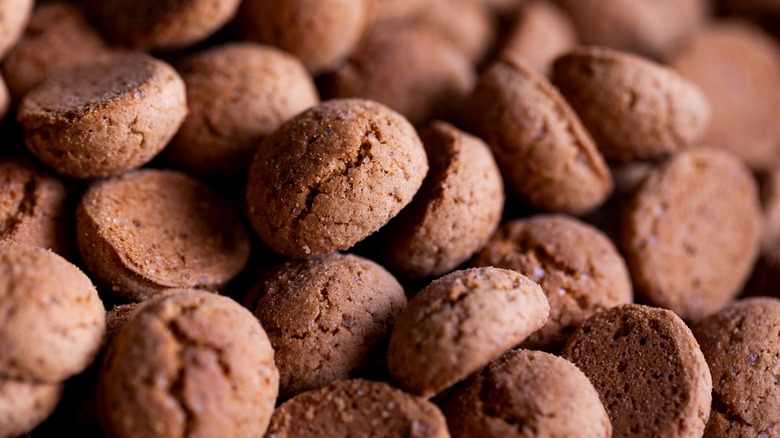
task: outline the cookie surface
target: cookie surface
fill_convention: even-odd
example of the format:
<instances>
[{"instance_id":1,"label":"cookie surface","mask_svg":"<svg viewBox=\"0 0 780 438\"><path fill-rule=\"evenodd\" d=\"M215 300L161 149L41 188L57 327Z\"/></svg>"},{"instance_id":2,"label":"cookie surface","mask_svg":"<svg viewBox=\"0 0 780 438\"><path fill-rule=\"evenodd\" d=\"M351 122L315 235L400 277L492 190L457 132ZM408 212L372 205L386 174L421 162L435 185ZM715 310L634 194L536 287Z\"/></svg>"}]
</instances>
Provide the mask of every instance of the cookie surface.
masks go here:
<instances>
[{"instance_id":1,"label":"cookie surface","mask_svg":"<svg viewBox=\"0 0 780 438\"><path fill-rule=\"evenodd\" d=\"M35 2L34 0L0 0L0 58L4 57L12 46L17 43L19 39L22 35L32 12Z\"/></svg>"},{"instance_id":2,"label":"cookie surface","mask_svg":"<svg viewBox=\"0 0 780 438\"><path fill-rule=\"evenodd\" d=\"M467 58L475 66L480 65L490 53L498 37L499 24L489 7L483 1L459 0L427 0L428 7L418 19L420 23L443 36Z\"/></svg>"},{"instance_id":3,"label":"cookie surface","mask_svg":"<svg viewBox=\"0 0 780 438\"><path fill-rule=\"evenodd\" d=\"M61 398L65 385L61 383L38 383L0 378L0 437L15 437L29 432L51 415Z\"/></svg>"}]
</instances>

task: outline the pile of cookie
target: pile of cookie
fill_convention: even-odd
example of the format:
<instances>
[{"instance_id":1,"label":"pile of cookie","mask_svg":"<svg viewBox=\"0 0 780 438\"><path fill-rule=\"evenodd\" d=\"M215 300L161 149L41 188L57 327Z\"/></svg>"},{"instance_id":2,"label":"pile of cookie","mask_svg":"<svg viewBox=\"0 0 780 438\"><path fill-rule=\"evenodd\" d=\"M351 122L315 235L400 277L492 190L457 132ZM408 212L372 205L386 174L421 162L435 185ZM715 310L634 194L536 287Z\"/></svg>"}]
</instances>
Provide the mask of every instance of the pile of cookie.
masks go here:
<instances>
[{"instance_id":1,"label":"pile of cookie","mask_svg":"<svg viewBox=\"0 0 780 438\"><path fill-rule=\"evenodd\" d=\"M0 0L0 128L6 140L0 154L0 437L315 437L346 436L475 437L544 436L780 437L780 44L780 2L774 0L44 0Z\"/></svg>"}]
</instances>

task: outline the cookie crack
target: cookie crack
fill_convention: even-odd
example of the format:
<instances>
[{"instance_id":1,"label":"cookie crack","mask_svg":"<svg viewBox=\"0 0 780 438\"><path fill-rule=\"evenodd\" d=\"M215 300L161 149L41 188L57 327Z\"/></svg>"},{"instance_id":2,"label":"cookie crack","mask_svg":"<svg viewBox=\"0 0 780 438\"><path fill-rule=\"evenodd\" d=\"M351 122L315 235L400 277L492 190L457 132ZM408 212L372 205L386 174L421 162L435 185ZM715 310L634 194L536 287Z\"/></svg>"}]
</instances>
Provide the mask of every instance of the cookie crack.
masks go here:
<instances>
[{"instance_id":1,"label":"cookie crack","mask_svg":"<svg viewBox=\"0 0 780 438\"><path fill-rule=\"evenodd\" d=\"M740 415L732 411L724 401L721 395L718 391L713 390L712 395L712 410L717 412L725 417L729 423L736 423L744 427L752 429L753 427L751 423L746 420Z\"/></svg>"}]
</instances>

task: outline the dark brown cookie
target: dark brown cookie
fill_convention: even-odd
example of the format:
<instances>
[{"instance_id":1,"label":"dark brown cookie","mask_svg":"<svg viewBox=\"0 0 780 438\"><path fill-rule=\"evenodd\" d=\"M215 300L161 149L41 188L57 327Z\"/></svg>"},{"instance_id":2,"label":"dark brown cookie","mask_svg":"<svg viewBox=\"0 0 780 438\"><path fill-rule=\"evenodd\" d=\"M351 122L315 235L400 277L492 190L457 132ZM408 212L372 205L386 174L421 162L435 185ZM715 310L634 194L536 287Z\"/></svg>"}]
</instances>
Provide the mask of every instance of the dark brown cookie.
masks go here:
<instances>
[{"instance_id":1,"label":"dark brown cookie","mask_svg":"<svg viewBox=\"0 0 780 438\"><path fill-rule=\"evenodd\" d=\"M32 12L35 0L0 0L0 58L4 57L11 48L16 44L22 35Z\"/></svg>"},{"instance_id":2,"label":"dark brown cookie","mask_svg":"<svg viewBox=\"0 0 780 438\"><path fill-rule=\"evenodd\" d=\"M40 383L0 378L0 437L11 438L19 436L29 432L51 415L61 398L65 385L61 383Z\"/></svg>"},{"instance_id":3,"label":"dark brown cookie","mask_svg":"<svg viewBox=\"0 0 780 438\"><path fill-rule=\"evenodd\" d=\"M611 420L614 436L629 437L701 437L710 414L712 382L707 364L696 340L684 322L671 311L643 306L628 304L598 313L586 321L570 339L562 355L584 372L598 392Z\"/></svg>"}]
</instances>

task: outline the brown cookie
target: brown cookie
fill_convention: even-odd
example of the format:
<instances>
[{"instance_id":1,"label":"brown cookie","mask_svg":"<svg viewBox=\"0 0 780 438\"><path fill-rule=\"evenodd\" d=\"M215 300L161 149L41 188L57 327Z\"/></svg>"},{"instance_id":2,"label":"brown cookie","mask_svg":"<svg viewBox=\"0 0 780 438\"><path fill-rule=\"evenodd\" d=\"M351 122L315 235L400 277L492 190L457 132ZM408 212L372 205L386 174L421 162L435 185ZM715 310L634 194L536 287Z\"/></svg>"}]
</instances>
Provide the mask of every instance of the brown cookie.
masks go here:
<instances>
[{"instance_id":1,"label":"brown cookie","mask_svg":"<svg viewBox=\"0 0 780 438\"><path fill-rule=\"evenodd\" d=\"M540 286L518 273L497 268L477 268L452 273L435 281L412 298L400 316L392 332L387 357L390 374L400 386L411 393L429 397L463 379L509 349L519 344L532 333L544 325L549 313L549 305Z\"/></svg>"},{"instance_id":2,"label":"brown cookie","mask_svg":"<svg viewBox=\"0 0 780 438\"><path fill-rule=\"evenodd\" d=\"M695 338L684 322L671 311L643 306L628 304L598 313L586 321L569 340L562 355L584 372L598 392L611 421L614 436L629 437L701 437L710 413L712 382L709 370Z\"/></svg>"},{"instance_id":3,"label":"brown cookie","mask_svg":"<svg viewBox=\"0 0 780 438\"><path fill-rule=\"evenodd\" d=\"M275 360L280 372L280 398L285 399L307 390L320 388L335 380L346 379L360 374L382 362L392 326L406 304L404 290L392 275L376 263L356 256L337 253L303 261L295 261L285 264L263 282L262 296L257 304L255 315L268 333L276 354Z\"/></svg>"},{"instance_id":4,"label":"brown cookie","mask_svg":"<svg viewBox=\"0 0 780 438\"><path fill-rule=\"evenodd\" d=\"M499 28L498 23L489 6L479 0L428 0L429 6L418 19L422 24L440 33L458 49L475 65L480 64L490 53L497 39Z\"/></svg>"},{"instance_id":5,"label":"brown cookie","mask_svg":"<svg viewBox=\"0 0 780 438\"><path fill-rule=\"evenodd\" d=\"M500 172L489 148L483 141L443 122L436 122L420 134L427 151L430 168L422 187L412 202L391 224L386 234L386 242L383 251L390 269L407 278L416 279L446 274L467 260L484 245L496 229L500 221L504 203L504 190Z\"/></svg>"},{"instance_id":6,"label":"brown cookie","mask_svg":"<svg viewBox=\"0 0 780 438\"><path fill-rule=\"evenodd\" d=\"M421 185L428 169L425 151L414 128L400 115L381 104L358 99L328 101L306 111L286 123L264 141L256 155L249 175L247 199L252 224L265 243L275 251L288 257L301 258L348 249L384 225L409 203Z\"/></svg>"},{"instance_id":7,"label":"brown cookie","mask_svg":"<svg viewBox=\"0 0 780 438\"><path fill-rule=\"evenodd\" d=\"M528 219L512 221L504 224L472 261L473 266L492 266L516 271L539 283L550 304L549 318L544 327L530 336L522 345L527 348L558 352L568 338L583 321L598 312L622 304L633 302L631 280L624 260L607 236L596 229L578 220L561 215L540 215Z\"/></svg>"},{"instance_id":8,"label":"brown cookie","mask_svg":"<svg viewBox=\"0 0 780 438\"><path fill-rule=\"evenodd\" d=\"M407 20L412 20L420 17L430 5L430 0L376 0L374 10L374 23L386 21Z\"/></svg>"},{"instance_id":9,"label":"brown cookie","mask_svg":"<svg viewBox=\"0 0 780 438\"><path fill-rule=\"evenodd\" d=\"M290 118L320 101L311 76L297 59L275 48L252 43L232 43L195 54L178 63L177 67L187 87L189 114L164 154L171 163L188 171L203 175L230 176L246 170L260 142Z\"/></svg>"},{"instance_id":10,"label":"brown cookie","mask_svg":"<svg viewBox=\"0 0 780 438\"><path fill-rule=\"evenodd\" d=\"M693 329L712 373L713 385L713 397L712 412L704 435L723 437L776 437L780 426L780 387L778 383L778 371L780 367L780 300L769 298L753 298L735 302L717 313L699 322Z\"/></svg>"},{"instance_id":11,"label":"brown cookie","mask_svg":"<svg viewBox=\"0 0 780 438\"><path fill-rule=\"evenodd\" d=\"M18 42L22 35L32 12L35 0L0 0L0 58L4 57L11 48Z\"/></svg>"},{"instance_id":12,"label":"brown cookie","mask_svg":"<svg viewBox=\"0 0 780 438\"><path fill-rule=\"evenodd\" d=\"M569 106L551 84L531 67L518 59L506 57L496 63L482 75L467 105L470 119L474 128L490 145L496 157L508 188L536 209L575 214L584 214L604 202L612 190L612 181L604 160L590 136Z\"/></svg>"},{"instance_id":13,"label":"brown cookie","mask_svg":"<svg viewBox=\"0 0 780 438\"><path fill-rule=\"evenodd\" d=\"M103 364L98 391L101 424L116 437L226 436L261 436L268 426L278 391L278 371L273 362L274 354L265 332L251 313L229 298L202 291L187 291L157 298L142 305L118 333Z\"/></svg>"},{"instance_id":14,"label":"brown cookie","mask_svg":"<svg viewBox=\"0 0 780 438\"><path fill-rule=\"evenodd\" d=\"M29 432L51 415L61 398L63 392L64 384L60 383L41 383L0 378L0 438L13 438Z\"/></svg>"},{"instance_id":15,"label":"brown cookie","mask_svg":"<svg viewBox=\"0 0 780 438\"><path fill-rule=\"evenodd\" d=\"M78 245L87 268L105 289L125 301L143 301L169 288L193 288L216 289L221 287L241 271L249 257L250 247L248 234L231 205L202 183L178 172L162 170L141 170L94 184L84 195L77 210L76 227Z\"/></svg>"},{"instance_id":16,"label":"brown cookie","mask_svg":"<svg viewBox=\"0 0 780 438\"><path fill-rule=\"evenodd\" d=\"M596 391L585 375L570 362L547 353L525 350L513 350L500 357L459 385L449 395L444 410L452 436L456 438L479 437L529 437L533 436L610 438L612 430L610 421Z\"/></svg>"},{"instance_id":17,"label":"brown cookie","mask_svg":"<svg viewBox=\"0 0 780 438\"><path fill-rule=\"evenodd\" d=\"M673 310L684 319L696 320L721 309L738 294L751 271L758 254L761 235L761 215L756 184L750 171L735 157L724 151L708 149L699 149L677 154L666 163L650 173L627 206L622 229L622 243L637 294L645 302Z\"/></svg>"},{"instance_id":18,"label":"brown cookie","mask_svg":"<svg viewBox=\"0 0 780 438\"><path fill-rule=\"evenodd\" d=\"M173 68L163 62L145 55L136 54L113 57L111 61L74 67L50 76L39 86L25 96L19 110L18 119L25 129L27 146L41 161L64 175L82 178L115 175L145 164L163 149L185 118L187 111L185 85Z\"/></svg>"}]
</instances>

